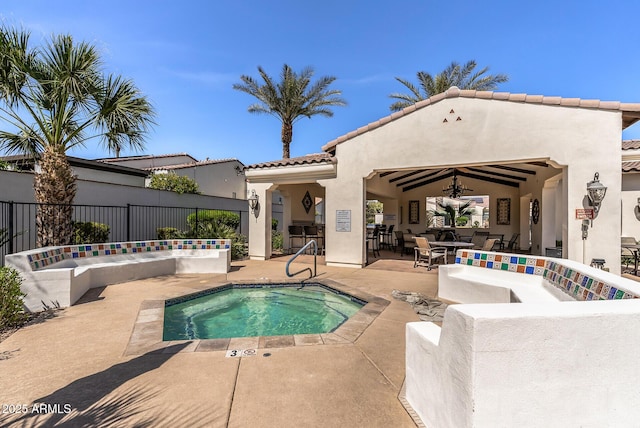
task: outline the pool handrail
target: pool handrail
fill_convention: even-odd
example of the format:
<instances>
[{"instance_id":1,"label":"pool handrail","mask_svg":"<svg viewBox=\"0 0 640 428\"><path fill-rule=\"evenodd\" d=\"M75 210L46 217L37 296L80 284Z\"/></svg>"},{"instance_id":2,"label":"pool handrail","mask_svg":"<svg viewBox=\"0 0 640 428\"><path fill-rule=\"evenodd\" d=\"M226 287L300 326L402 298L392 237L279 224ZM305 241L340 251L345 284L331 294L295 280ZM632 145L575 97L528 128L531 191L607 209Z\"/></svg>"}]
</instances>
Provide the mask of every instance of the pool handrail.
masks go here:
<instances>
[{"instance_id":1,"label":"pool handrail","mask_svg":"<svg viewBox=\"0 0 640 428\"><path fill-rule=\"evenodd\" d=\"M285 272L288 277L292 277L301 273L305 271L309 270L310 276L308 279L315 277L317 273L317 261L316 263L317 255L317 250L318 248L316 240L311 240L301 248L286 262ZM294 273L290 273L289 268L290 264L304 251L312 245L313 243L314 251L314 256L313 271L308 267Z\"/></svg>"}]
</instances>

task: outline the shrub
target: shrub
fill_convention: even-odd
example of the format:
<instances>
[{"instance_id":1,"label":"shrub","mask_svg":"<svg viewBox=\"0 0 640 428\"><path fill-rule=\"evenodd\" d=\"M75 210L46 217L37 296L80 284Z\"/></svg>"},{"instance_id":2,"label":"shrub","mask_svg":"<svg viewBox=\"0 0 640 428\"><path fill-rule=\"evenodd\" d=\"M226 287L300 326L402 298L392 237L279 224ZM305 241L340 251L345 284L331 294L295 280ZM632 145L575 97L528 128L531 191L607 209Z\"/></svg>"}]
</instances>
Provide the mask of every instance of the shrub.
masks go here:
<instances>
[{"instance_id":1,"label":"shrub","mask_svg":"<svg viewBox=\"0 0 640 428\"><path fill-rule=\"evenodd\" d=\"M110 227L105 224L94 222L72 222L73 226L73 244L103 243L108 241L109 237Z\"/></svg>"},{"instance_id":2,"label":"shrub","mask_svg":"<svg viewBox=\"0 0 640 428\"><path fill-rule=\"evenodd\" d=\"M232 260L240 260L247 256L247 247L246 249L247 240L246 236L240 234L236 234L232 241Z\"/></svg>"},{"instance_id":3,"label":"shrub","mask_svg":"<svg viewBox=\"0 0 640 428\"><path fill-rule=\"evenodd\" d=\"M199 225L205 223L215 223L218 225L226 225L235 231L239 228L240 222L240 215L236 213L228 211L212 210L202 210L197 212L197 222ZM195 229L196 221L196 213L192 213L187 218L187 222L191 230Z\"/></svg>"},{"instance_id":4,"label":"shrub","mask_svg":"<svg viewBox=\"0 0 640 428\"><path fill-rule=\"evenodd\" d=\"M273 219L272 217L272 231L277 231L278 221L277 219Z\"/></svg>"},{"instance_id":5,"label":"shrub","mask_svg":"<svg viewBox=\"0 0 640 428\"><path fill-rule=\"evenodd\" d=\"M20 289L22 280L18 272L14 269L7 267L0 267L0 329L7 327L13 326L19 323L25 318L23 300L24 294Z\"/></svg>"},{"instance_id":6,"label":"shrub","mask_svg":"<svg viewBox=\"0 0 640 428\"><path fill-rule=\"evenodd\" d=\"M272 249L275 250L282 250L283 248L283 236L282 232L272 231Z\"/></svg>"},{"instance_id":7,"label":"shrub","mask_svg":"<svg viewBox=\"0 0 640 428\"><path fill-rule=\"evenodd\" d=\"M236 235L235 230L228 226L227 225L214 222L202 222L204 223L199 223L197 229L193 229L188 235L189 237L201 239L217 238L224 239L232 239Z\"/></svg>"},{"instance_id":8,"label":"shrub","mask_svg":"<svg viewBox=\"0 0 640 428\"><path fill-rule=\"evenodd\" d=\"M157 228L157 239L165 240L170 239L181 239L186 237L186 233L176 228L170 227L166 227L162 228Z\"/></svg>"},{"instance_id":9,"label":"shrub","mask_svg":"<svg viewBox=\"0 0 640 428\"><path fill-rule=\"evenodd\" d=\"M186 176L180 176L172 172L167 174L153 174L151 177L150 182L148 187L154 189L172 191L181 194L187 193L188 194L200 194L197 182L194 180Z\"/></svg>"}]
</instances>

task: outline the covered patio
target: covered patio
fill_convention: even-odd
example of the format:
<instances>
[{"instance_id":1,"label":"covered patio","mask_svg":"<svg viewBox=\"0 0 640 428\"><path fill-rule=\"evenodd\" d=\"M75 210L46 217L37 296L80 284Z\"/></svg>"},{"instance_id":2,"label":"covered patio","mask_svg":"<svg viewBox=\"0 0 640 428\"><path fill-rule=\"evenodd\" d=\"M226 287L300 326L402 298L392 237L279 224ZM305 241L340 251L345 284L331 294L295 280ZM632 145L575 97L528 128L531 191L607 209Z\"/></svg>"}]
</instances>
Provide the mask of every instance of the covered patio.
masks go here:
<instances>
[{"instance_id":1,"label":"covered patio","mask_svg":"<svg viewBox=\"0 0 640 428\"><path fill-rule=\"evenodd\" d=\"M284 202L285 226L302 220L314 222L315 212L299 214L307 191L312 198L320 196L323 201L324 248L327 266L362 267L367 263L365 201L375 199L384 203L384 223L401 231L426 232L427 197L440 197L455 175L471 190L466 195L488 197L488 221L484 230L507 237L520 233L520 247L528 249L533 255L545 255L546 249L554 249L564 257L587 264L593 259L605 259L612 272L619 273L620 257L621 200L621 132L639 119L640 105L520 94L467 91L453 87L443 93L335 139L322 147L323 153L298 158L247 166L248 192L254 192L265 205L254 211L250 223L250 255L254 260L271 258L270 227L270 203L272 190L282 190L291 197ZM587 224L575 213L593 208L585 189L596 173L608 190L596 217ZM285 247L289 240L285 229Z\"/></svg>"}]
</instances>

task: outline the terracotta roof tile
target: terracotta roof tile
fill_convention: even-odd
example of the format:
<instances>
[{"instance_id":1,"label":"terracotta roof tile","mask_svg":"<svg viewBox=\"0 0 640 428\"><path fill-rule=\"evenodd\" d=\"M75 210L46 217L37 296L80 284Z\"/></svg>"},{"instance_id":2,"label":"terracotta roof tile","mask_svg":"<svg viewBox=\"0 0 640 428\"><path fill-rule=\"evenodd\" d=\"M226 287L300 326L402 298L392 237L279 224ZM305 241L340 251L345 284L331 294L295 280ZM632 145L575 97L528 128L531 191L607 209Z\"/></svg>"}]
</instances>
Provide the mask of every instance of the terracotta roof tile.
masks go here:
<instances>
[{"instance_id":1,"label":"terracotta roof tile","mask_svg":"<svg viewBox=\"0 0 640 428\"><path fill-rule=\"evenodd\" d=\"M623 140L622 143L622 150L633 150L640 149L640 139L635 139L633 140Z\"/></svg>"},{"instance_id":2,"label":"terracotta roof tile","mask_svg":"<svg viewBox=\"0 0 640 428\"><path fill-rule=\"evenodd\" d=\"M506 92L501 92L466 90L461 90L456 87L451 87L446 92L432 96L400 111L396 112L377 121L341 136L329 142L322 147L323 151L328 152L333 150L335 146L364 133L386 124L414 111L421 109L444 99L458 97L497 100L512 102L553 105L558 105L564 107L573 107L620 111L623 112L623 129L636 122L640 115L640 103L622 103L615 101L585 100L577 98L564 98L555 96L547 97L541 95L513 94ZM625 116L625 112L632 113Z\"/></svg>"},{"instance_id":3,"label":"terracotta roof tile","mask_svg":"<svg viewBox=\"0 0 640 428\"><path fill-rule=\"evenodd\" d=\"M249 165L244 168L248 169L269 168L273 167L290 166L314 164L331 163L336 163L337 161L334 157L327 153L318 153L304 156L261 163Z\"/></svg>"},{"instance_id":4,"label":"terracotta roof tile","mask_svg":"<svg viewBox=\"0 0 640 428\"><path fill-rule=\"evenodd\" d=\"M640 161L630 161L628 162L623 162L622 165L622 171L625 172L640 172Z\"/></svg>"}]
</instances>

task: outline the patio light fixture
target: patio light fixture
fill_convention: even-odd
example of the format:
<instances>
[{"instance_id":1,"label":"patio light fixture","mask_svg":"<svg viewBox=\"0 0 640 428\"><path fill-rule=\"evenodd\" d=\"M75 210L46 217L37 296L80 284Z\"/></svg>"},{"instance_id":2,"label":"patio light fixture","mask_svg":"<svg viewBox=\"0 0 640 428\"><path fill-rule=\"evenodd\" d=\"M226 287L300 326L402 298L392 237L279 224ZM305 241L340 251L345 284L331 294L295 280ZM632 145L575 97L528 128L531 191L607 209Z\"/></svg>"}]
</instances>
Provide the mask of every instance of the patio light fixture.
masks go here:
<instances>
[{"instance_id":1,"label":"patio light fixture","mask_svg":"<svg viewBox=\"0 0 640 428\"><path fill-rule=\"evenodd\" d=\"M587 190L588 196L590 203L594 210L594 213L597 214L599 210L601 204L605 196L607 188L599 182L599 174L600 173L596 172L593 180L587 183Z\"/></svg>"},{"instance_id":2,"label":"patio light fixture","mask_svg":"<svg viewBox=\"0 0 640 428\"><path fill-rule=\"evenodd\" d=\"M452 181L447 188L443 188L443 193L447 194L451 198L456 199L463 195L467 191L472 191L474 190L467 187L457 180L459 179L456 174L456 170L454 168Z\"/></svg>"},{"instance_id":3,"label":"patio light fixture","mask_svg":"<svg viewBox=\"0 0 640 428\"><path fill-rule=\"evenodd\" d=\"M251 190L251 195L249 196L247 200L248 200L251 211L255 213L256 210L259 205L259 197L256 193L254 189Z\"/></svg>"}]
</instances>

